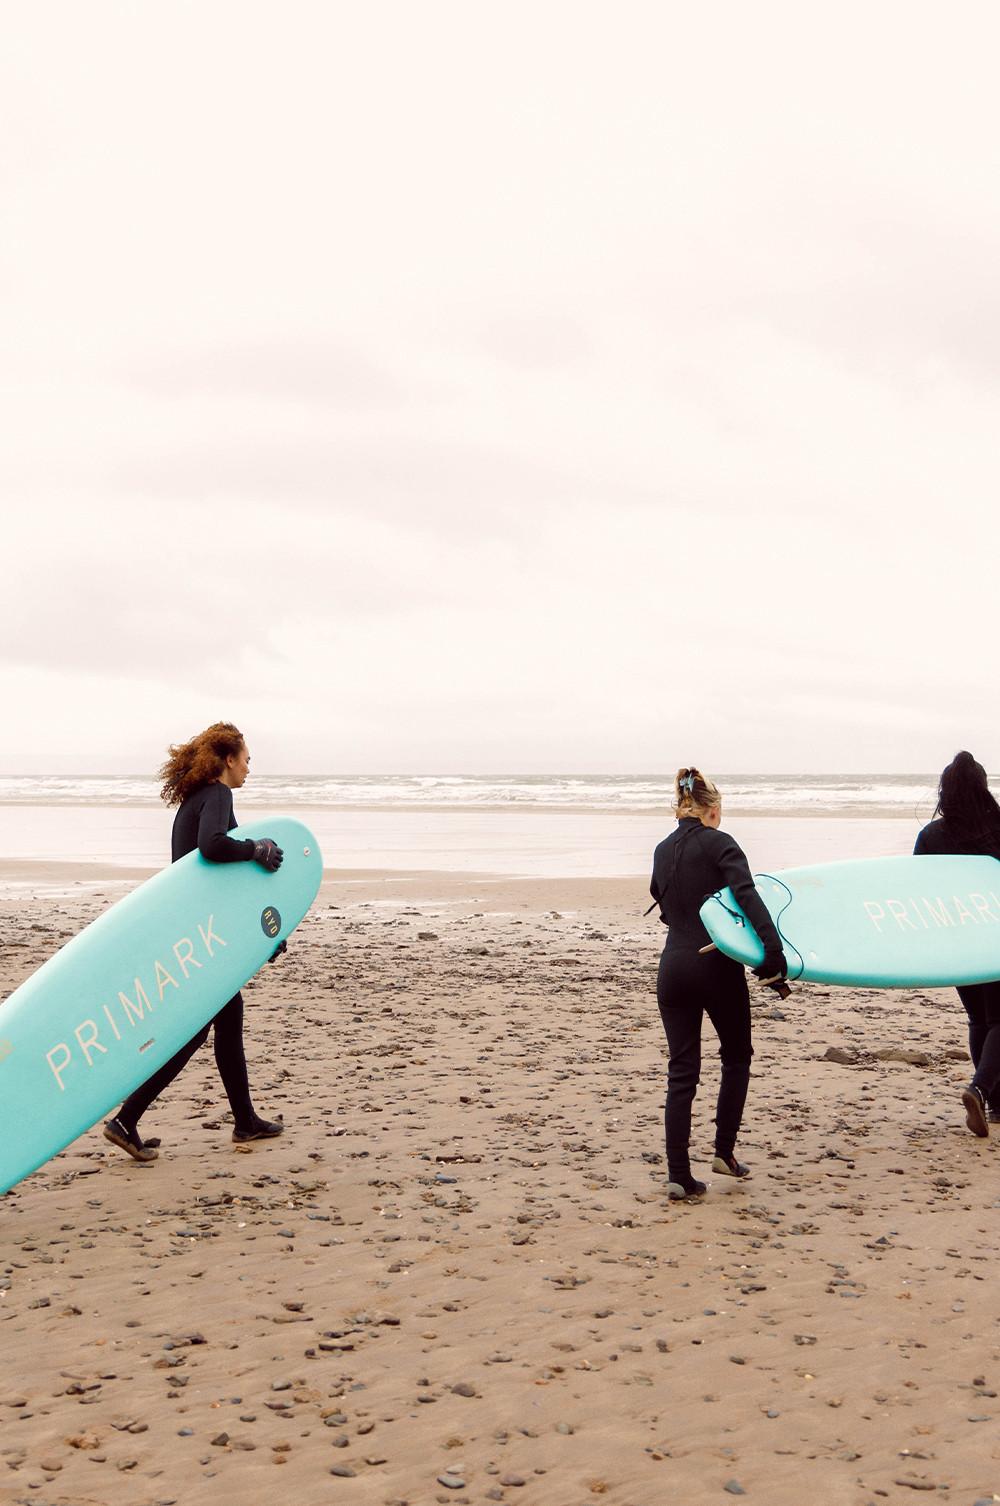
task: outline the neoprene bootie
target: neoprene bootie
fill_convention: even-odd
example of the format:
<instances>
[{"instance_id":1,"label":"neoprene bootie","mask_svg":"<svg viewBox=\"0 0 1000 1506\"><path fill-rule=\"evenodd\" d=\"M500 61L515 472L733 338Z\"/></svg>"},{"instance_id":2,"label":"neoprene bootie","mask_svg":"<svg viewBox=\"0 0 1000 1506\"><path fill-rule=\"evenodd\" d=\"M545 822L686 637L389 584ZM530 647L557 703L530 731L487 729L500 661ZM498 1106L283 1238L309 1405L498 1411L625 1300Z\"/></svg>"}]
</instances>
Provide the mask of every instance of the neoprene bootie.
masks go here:
<instances>
[{"instance_id":1,"label":"neoprene bootie","mask_svg":"<svg viewBox=\"0 0 1000 1506\"><path fill-rule=\"evenodd\" d=\"M690 1173L686 1176L672 1176L667 1185L668 1199L676 1201L699 1198L707 1192L707 1185L695 1179Z\"/></svg>"},{"instance_id":2,"label":"neoprene bootie","mask_svg":"<svg viewBox=\"0 0 1000 1506\"><path fill-rule=\"evenodd\" d=\"M735 1154L725 1158L717 1154L712 1162L712 1169L715 1173L741 1179L750 1176L750 1168L736 1159Z\"/></svg>"},{"instance_id":3,"label":"neoprene bootie","mask_svg":"<svg viewBox=\"0 0 1000 1506\"><path fill-rule=\"evenodd\" d=\"M985 1100L982 1091L972 1083L962 1089L961 1100L966 1112L966 1125L972 1133L981 1138L988 1138L990 1133Z\"/></svg>"}]
</instances>

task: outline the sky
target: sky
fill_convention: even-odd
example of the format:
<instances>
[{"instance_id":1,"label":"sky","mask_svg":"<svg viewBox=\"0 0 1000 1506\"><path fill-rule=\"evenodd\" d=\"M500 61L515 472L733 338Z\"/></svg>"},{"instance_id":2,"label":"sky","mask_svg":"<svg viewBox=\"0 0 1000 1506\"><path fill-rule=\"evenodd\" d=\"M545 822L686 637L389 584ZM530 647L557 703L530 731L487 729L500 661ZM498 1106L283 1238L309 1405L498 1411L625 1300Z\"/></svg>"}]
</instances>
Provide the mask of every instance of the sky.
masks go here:
<instances>
[{"instance_id":1,"label":"sky","mask_svg":"<svg viewBox=\"0 0 1000 1506\"><path fill-rule=\"evenodd\" d=\"M242 726L260 772L653 772L692 763L717 772L936 771L963 745L994 770L1000 763L997 600L1000 197L1000 13L992 3L727 3L411 0L175 0L170 4L4 0L0 76L0 773L141 771L159 766L166 747L220 718Z\"/></svg>"}]
</instances>

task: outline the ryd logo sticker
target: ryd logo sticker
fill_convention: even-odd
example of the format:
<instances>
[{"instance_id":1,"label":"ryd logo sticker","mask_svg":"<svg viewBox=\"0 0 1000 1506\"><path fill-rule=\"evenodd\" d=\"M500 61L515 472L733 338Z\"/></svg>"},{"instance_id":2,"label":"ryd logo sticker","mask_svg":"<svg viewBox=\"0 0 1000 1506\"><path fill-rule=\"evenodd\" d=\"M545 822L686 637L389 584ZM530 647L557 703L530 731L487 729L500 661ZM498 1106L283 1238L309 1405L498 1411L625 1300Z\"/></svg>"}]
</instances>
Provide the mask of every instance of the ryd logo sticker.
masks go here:
<instances>
[{"instance_id":1,"label":"ryd logo sticker","mask_svg":"<svg viewBox=\"0 0 1000 1506\"><path fill-rule=\"evenodd\" d=\"M278 935L281 927L281 920L280 913L273 907L269 906L261 912L261 926L266 936L273 939Z\"/></svg>"}]
</instances>

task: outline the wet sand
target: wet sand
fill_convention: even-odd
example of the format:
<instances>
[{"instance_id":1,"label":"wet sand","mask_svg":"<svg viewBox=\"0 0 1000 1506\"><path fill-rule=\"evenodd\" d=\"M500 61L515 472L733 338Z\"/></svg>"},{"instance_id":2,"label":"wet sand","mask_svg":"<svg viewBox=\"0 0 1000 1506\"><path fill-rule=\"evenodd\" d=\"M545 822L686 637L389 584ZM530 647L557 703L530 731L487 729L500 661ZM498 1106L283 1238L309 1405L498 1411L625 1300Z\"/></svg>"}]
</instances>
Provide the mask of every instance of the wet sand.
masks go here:
<instances>
[{"instance_id":1,"label":"wet sand","mask_svg":"<svg viewBox=\"0 0 1000 1506\"><path fill-rule=\"evenodd\" d=\"M158 1162L137 1166L92 1132L0 1201L0 1503L139 1503L518 1502L528 1506L698 1506L740 1495L770 1504L907 1502L921 1492L965 1506L1000 1495L1000 1337L995 1270L1000 1222L998 1143L969 1135L956 1095L969 1074L957 996L799 986L786 1003L755 994L755 1066L740 1152L754 1176L741 1186L709 1176L716 1065L710 1046L695 1112L694 1166L711 1184L701 1205L668 1204L661 1142L665 1050L653 994L662 927L643 918L644 880L507 880L354 873L329 882L283 958L247 989L251 1078L260 1111L288 1122L282 1140L236 1148L210 1049L204 1050L142 1124L165 1141ZM5 994L122 890L124 876L35 871L0 892L0 988Z\"/></svg>"}]
</instances>

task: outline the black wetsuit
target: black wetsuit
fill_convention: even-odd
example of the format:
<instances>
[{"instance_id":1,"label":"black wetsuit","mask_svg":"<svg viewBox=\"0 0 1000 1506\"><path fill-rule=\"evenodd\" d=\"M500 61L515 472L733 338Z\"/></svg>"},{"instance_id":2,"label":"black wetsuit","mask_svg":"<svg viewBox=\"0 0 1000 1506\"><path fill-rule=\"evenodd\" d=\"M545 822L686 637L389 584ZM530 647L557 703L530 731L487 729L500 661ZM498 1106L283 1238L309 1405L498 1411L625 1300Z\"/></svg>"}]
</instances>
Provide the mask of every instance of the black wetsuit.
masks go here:
<instances>
[{"instance_id":1,"label":"black wetsuit","mask_svg":"<svg viewBox=\"0 0 1000 1506\"><path fill-rule=\"evenodd\" d=\"M134 1131L142 1114L175 1078L203 1043L214 1025L215 1061L239 1131L251 1128L255 1117L249 1089L243 1038L243 998L239 991L204 1028L125 1101L117 1117L128 1131ZM174 862L197 848L209 862L252 861L255 842L230 838L228 833L237 827L230 788L220 783L212 783L192 793L178 808L172 829L172 858Z\"/></svg>"},{"instance_id":2,"label":"black wetsuit","mask_svg":"<svg viewBox=\"0 0 1000 1506\"><path fill-rule=\"evenodd\" d=\"M1000 1112L1000 981L959 987L957 991L969 1018L968 1034L970 1055L975 1069L971 1084L980 1089L993 1112ZM1000 833L985 832L971 837L954 829L943 818L934 820L919 832L914 849L915 855L982 855L1000 859Z\"/></svg>"},{"instance_id":3,"label":"black wetsuit","mask_svg":"<svg viewBox=\"0 0 1000 1506\"><path fill-rule=\"evenodd\" d=\"M703 1013L707 1013L720 1040L721 1080L716 1113L716 1154L728 1159L733 1153L747 1093L752 1053L749 996L744 967L718 951L698 954L711 940L698 914L705 897L728 885L769 952L782 950L778 933L756 889L743 851L731 836L688 816L655 850L650 891L669 929L658 972L657 999L670 1053L664 1125L670 1181L690 1179L689 1146L691 1111L701 1067L701 1033Z\"/></svg>"}]
</instances>

